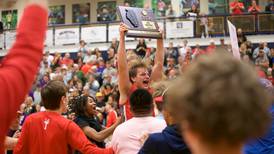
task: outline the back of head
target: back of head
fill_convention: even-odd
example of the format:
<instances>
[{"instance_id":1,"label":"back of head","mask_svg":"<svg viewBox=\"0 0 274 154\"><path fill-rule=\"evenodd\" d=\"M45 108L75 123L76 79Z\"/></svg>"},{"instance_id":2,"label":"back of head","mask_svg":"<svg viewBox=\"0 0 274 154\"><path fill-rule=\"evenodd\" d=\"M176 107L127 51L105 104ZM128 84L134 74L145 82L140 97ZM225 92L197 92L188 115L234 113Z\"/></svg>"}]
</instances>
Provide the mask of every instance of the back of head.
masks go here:
<instances>
[{"instance_id":1,"label":"back of head","mask_svg":"<svg viewBox=\"0 0 274 154\"><path fill-rule=\"evenodd\" d=\"M198 134L204 142L213 144L218 143L221 141L230 144L237 144L242 143L249 138L256 137L264 132L268 125L270 118L268 111L270 100L268 95L259 83L255 71L247 64L245 64L229 55L222 52L218 52L209 56L201 57L188 68L183 77L179 78L168 91L168 96L169 105L168 105L177 121L181 122L183 127L185 123L189 129Z\"/></svg>"},{"instance_id":2,"label":"back of head","mask_svg":"<svg viewBox=\"0 0 274 154\"><path fill-rule=\"evenodd\" d=\"M164 102L164 95L166 92L167 91L169 82L162 80L161 81L153 83L152 85L153 91L153 95L152 95L157 108L160 112L162 112L164 108L164 104L167 102Z\"/></svg>"},{"instance_id":3,"label":"back of head","mask_svg":"<svg viewBox=\"0 0 274 154\"><path fill-rule=\"evenodd\" d=\"M60 81L56 80L52 80L42 88L41 93L42 101L44 105L45 108L51 110L56 110L60 108L60 102L63 96L66 96L66 87L64 83Z\"/></svg>"},{"instance_id":4,"label":"back of head","mask_svg":"<svg viewBox=\"0 0 274 154\"><path fill-rule=\"evenodd\" d=\"M131 110L135 116L147 115L151 113L152 113L153 107L153 101L152 96L147 90L143 89L137 89L131 94L130 99L130 106Z\"/></svg>"}]
</instances>

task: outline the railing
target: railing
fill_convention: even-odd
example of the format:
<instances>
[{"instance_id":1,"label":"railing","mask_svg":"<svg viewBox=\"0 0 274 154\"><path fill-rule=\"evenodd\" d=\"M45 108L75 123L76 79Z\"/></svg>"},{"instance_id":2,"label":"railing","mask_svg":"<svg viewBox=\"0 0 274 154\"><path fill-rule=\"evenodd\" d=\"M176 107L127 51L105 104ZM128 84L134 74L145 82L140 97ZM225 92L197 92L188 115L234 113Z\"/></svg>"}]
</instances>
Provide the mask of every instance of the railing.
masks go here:
<instances>
[{"instance_id":1,"label":"railing","mask_svg":"<svg viewBox=\"0 0 274 154\"><path fill-rule=\"evenodd\" d=\"M242 28L244 33L249 34L274 33L274 14L259 13L259 14L228 15L221 15L190 17L158 18L157 20L159 25L164 31L167 39L190 38L197 37L201 37L202 31L201 21L205 19L208 21L207 28L212 36L224 36L228 35L227 20L229 20L238 28ZM46 46L73 45L79 43L80 40L84 40L88 43L110 42L114 37L119 38L118 26L119 28L119 22L102 22L100 23L93 23L82 25L77 24L65 25L56 25L48 27L47 36L45 43ZM15 39L15 30L6 30L2 36L0 34L0 48L5 49L9 49ZM135 40L131 38L127 38L128 41Z\"/></svg>"}]
</instances>

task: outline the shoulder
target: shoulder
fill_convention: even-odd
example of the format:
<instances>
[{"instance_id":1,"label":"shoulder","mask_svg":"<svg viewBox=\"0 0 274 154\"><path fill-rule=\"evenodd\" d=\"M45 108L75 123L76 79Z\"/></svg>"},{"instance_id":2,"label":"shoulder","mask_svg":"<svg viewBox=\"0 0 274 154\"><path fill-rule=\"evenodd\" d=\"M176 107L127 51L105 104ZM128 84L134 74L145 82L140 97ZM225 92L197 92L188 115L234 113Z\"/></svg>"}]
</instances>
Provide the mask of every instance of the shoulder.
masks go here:
<instances>
[{"instance_id":1,"label":"shoulder","mask_svg":"<svg viewBox=\"0 0 274 154\"><path fill-rule=\"evenodd\" d=\"M149 141L151 143L157 143L165 141L164 140L163 134L161 133L152 133L154 134L150 134L148 140L146 141Z\"/></svg>"},{"instance_id":2,"label":"shoulder","mask_svg":"<svg viewBox=\"0 0 274 154\"><path fill-rule=\"evenodd\" d=\"M83 118L78 116L77 118L76 116L76 119L74 121L78 126L82 128L86 126L89 126L89 124L87 120Z\"/></svg>"}]
</instances>

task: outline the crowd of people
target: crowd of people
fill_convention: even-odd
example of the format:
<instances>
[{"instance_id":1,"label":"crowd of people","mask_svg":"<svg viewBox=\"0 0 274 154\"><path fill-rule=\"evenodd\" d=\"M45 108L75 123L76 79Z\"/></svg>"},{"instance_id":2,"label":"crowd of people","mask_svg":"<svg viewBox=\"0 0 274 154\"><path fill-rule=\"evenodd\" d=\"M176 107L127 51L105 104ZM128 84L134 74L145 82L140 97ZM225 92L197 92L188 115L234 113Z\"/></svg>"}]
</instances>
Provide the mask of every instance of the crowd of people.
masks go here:
<instances>
[{"instance_id":1,"label":"crowd of people","mask_svg":"<svg viewBox=\"0 0 274 154\"><path fill-rule=\"evenodd\" d=\"M180 11L179 15L173 8L173 5L168 3L164 3L166 2L162 0L158 0L157 8L158 16L163 17L173 17L180 16L189 15L189 13L195 13L196 15L200 15L200 11L199 6L200 6L200 2L196 0L190 1L192 2L187 2L187 0L183 0L179 3L180 5ZM251 3L249 7L247 3L246 5L245 2L237 0L233 0L233 1L229 3L229 11L225 11L225 12L229 12L234 15L246 13L250 13L253 14L262 12L269 13L273 13L274 11L274 2L273 0L269 0L265 6L264 10L259 6L256 0L254 0L248 1ZM225 9L225 4L223 4L215 0L209 0L208 2L209 14L212 15L216 14L216 10L221 7ZM189 10L185 11L184 5L185 3L192 4L189 6L191 6ZM193 15L195 14L190 14Z\"/></svg>"},{"instance_id":2,"label":"crowd of people","mask_svg":"<svg viewBox=\"0 0 274 154\"><path fill-rule=\"evenodd\" d=\"M184 153L237 154L242 152L246 154L270 154L274 153L273 132L274 126L273 119L274 107L273 102L274 48L269 48L267 43L263 42L258 45L253 45L239 28L237 32L241 57L241 62L232 56L231 46L221 39L218 47L212 39L207 47L202 47L198 44L194 47L189 46L188 41L183 40L181 45L175 47L172 42L164 49L164 39L157 39L157 48L148 47L145 39L141 39L134 50L125 47L125 34L128 28L125 24L121 23L119 28L120 36L119 40L113 39L106 53L98 49L90 50L84 40L80 41L80 46L76 57L71 57L70 53L53 53L45 52L42 56L43 48L43 40L45 35L47 14L45 1L30 0L31 4L26 8L19 26L16 42L10 52L3 60L0 71L2 96L0 105L2 121L0 134L1 139L0 153L4 145L8 153L32 154L37 153L98 153L102 154L118 153L122 154L147 153L171 154ZM39 64L39 72L35 73ZM2 143L5 135L5 144ZM42 15L37 18L36 14Z\"/></svg>"}]
</instances>

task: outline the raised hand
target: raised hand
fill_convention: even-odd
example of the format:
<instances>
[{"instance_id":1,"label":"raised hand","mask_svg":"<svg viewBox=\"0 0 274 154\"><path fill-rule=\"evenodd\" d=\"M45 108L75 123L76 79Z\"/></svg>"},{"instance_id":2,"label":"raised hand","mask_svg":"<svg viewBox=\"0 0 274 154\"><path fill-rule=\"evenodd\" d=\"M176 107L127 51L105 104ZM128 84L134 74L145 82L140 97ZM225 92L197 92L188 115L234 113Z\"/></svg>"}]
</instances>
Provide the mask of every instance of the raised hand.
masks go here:
<instances>
[{"instance_id":1,"label":"raised hand","mask_svg":"<svg viewBox=\"0 0 274 154\"><path fill-rule=\"evenodd\" d=\"M128 30L128 26L125 24L124 23L120 23L119 31L120 33L120 37L124 37L125 36L125 32L129 31Z\"/></svg>"}]
</instances>

